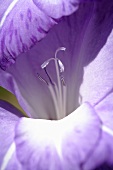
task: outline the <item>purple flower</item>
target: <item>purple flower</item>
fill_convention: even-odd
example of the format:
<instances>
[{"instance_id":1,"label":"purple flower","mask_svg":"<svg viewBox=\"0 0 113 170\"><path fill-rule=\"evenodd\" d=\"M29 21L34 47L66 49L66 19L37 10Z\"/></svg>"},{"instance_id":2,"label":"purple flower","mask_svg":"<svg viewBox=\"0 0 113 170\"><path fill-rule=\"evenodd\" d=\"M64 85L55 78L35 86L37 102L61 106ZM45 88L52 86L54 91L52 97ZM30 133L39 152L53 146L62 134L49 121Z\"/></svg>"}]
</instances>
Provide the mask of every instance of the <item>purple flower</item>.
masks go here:
<instances>
[{"instance_id":1,"label":"purple flower","mask_svg":"<svg viewBox=\"0 0 113 170\"><path fill-rule=\"evenodd\" d=\"M78 170L91 170L103 164L107 164L109 166L113 166L113 105L112 101L113 95L113 59L112 55L113 51L112 45L113 39L113 13L113 3L109 0L65 0L59 0L55 1L49 0L44 0L40 1L32 0L28 1L21 0L5 1L0 4L0 81L0 85L15 95L20 105L26 113L28 117L23 117L22 113L7 102L0 100L0 170Z\"/></svg>"}]
</instances>

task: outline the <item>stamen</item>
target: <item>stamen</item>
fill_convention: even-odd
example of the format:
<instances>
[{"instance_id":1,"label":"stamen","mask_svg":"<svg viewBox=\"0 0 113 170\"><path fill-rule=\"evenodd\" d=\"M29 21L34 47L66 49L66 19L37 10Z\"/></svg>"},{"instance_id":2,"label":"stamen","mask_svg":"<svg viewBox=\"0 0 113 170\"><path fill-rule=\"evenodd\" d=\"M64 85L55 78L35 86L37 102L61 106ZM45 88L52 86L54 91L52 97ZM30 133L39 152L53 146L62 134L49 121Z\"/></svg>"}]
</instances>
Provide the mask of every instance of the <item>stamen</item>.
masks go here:
<instances>
[{"instance_id":1,"label":"stamen","mask_svg":"<svg viewBox=\"0 0 113 170\"><path fill-rule=\"evenodd\" d=\"M55 57L53 58L51 58L44 62L41 66L42 70L43 68L46 74L49 79L50 83L49 83L45 80L37 73L38 74L38 78L42 81L47 84L53 99L55 107L57 118L57 119L61 119L61 118L65 117L66 113L66 85L63 74L64 70L64 66L63 64L57 57L58 52L62 50L63 51L67 50L66 49L65 47L61 47L57 49L55 53ZM56 72L57 80L57 84L53 82L53 81L46 68L49 65L50 61L54 61L55 63Z\"/></svg>"}]
</instances>

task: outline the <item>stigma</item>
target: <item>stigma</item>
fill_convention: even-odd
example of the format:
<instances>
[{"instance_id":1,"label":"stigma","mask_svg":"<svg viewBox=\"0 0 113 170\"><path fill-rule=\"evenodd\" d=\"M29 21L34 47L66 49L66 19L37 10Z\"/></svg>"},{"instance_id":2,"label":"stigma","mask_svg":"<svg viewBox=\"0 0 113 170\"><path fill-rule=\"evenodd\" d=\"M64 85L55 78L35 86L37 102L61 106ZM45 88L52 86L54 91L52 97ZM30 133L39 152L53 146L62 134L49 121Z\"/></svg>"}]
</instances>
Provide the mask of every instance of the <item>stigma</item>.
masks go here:
<instances>
[{"instance_id":1,"label":"stigma","mask_svg":"<svg viewBox=\"0 0 113 170\"><path fill-rule=\"evenodd\" d=\"M58 120L64 118L66 115L66 90L67 92L66 87L66 83L64 77L64 75L63 74L65 69L63 64L59 58L57 56L58 52L63 51L67 50L66 49L65 47L61 47L56 50L55 55L53 58L50 58L44 62L41 66L41 67L44 71L46 75L47 76L49 81L45 80L42 76L37 73L38 79L44 83L48 88L50 92L51 96L53 100L54 105L56 114L56 117ZM49 74L47 67L50 65L48 64L52 61L54 61L56 73L57 83L56 81L55 83L51 77L50 72Z\"/></svg>"}]
</instances>

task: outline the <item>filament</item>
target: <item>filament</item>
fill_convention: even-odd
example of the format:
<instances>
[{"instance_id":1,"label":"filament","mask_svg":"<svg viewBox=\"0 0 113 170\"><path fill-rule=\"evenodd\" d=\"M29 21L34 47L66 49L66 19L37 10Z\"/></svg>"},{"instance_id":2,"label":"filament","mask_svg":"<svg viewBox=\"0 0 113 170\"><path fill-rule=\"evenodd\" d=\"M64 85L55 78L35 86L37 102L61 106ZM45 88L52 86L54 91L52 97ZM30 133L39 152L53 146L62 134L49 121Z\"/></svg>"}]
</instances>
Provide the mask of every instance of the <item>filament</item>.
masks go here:
<instances>
[{"instance_id":1,"label":"filament","mask_svg":"<svg viewBox=\"0 0 113 170\"><path fill-rule=\"evenodd\" d=\"M46 68L47 67L44 68L46 75L47 75L49 79L51 84L54 85L53 81Z\"/></svg>"}]
</instances>

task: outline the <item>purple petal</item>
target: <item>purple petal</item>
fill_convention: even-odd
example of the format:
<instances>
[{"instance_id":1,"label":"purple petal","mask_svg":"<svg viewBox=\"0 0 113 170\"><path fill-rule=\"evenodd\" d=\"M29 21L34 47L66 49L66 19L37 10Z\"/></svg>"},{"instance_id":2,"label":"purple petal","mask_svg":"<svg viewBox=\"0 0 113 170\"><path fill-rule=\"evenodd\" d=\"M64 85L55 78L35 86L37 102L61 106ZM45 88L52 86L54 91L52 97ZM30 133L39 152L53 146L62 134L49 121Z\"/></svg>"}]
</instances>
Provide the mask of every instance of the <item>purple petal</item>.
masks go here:
<instances>
[{"instance_id":1,"label":"purple petal","mask_svg":"<svg viewBox=\"0 0 113 170\"><path fill-rule=\"evenodd\" d=\"M80 0L66 0L68 1L62 0L57 0L57 2L53 2L52 0L44 0L40 1L34 0L33 1L36 5L39 8L43 11L49 16L53 16L51 17L56 19L61 17L62 16L70 15L71 14L78 8L78 3L79 5Z\"/></svg>"},{"instance_id":2,"label":"purple petal","mask_svg":"<svg viewBox=\"0 0 113 170\"><path fill-rule=\"evenodd\" d=\"M90 51L91 50L89 58L86 59L89 60L90 63L86 63L86 67L84 69L84 75L83 82L81 86L80 93L81 91L82 102L89 101L90 101L91 104L95 106L102 102L113 90L113 83L112 85L113 76L112 71L113 73L113 59L112 55L113 51L112 47L113 39L113 23L112 21L113 17L113 13L111 12L113 8L113 4L111 5L107 2L109 1L103 1L103 3L101 7L106 6L106 13L102 13L98 6L97 10L100 10L97 14L99 14L98 16L98 20L96 17L95 20L95 27L92 29L95 29L94 32L91 32L90 37L91 35L91 39L90 43L91 43L93 47L94 44L94 49L92 50L87 46L87 50L88 52L88 47ZM105 105L104 107L107 109L109 110L109 106ZM93 42L92 36L94 39L94 37L95 35L95 38ZM93 54L95 56L92 58ZM98 47L101 45L101 48ZM99 36L99 40L97 37ZM97 34L100 34L100 37L99 35ZM94 33L94 35L93 34L91 33Z\"/></svg>"},{"instance_id":3,"label":"purple petal","mask_svg":"<svg viewBox=\"0 0 113 170\"><path fill-rule=\"evenodd\" d=\"M6 168L9 161L10 160L13 153L10 152L14 150L14 148L12 144L14 139L15 127L15 126L17 122L22 116L20 112L10 104L6 102L0 100L0 169L2 170L5 165Z\"/></svg>"},{"instance_id":4,"label":"purple petal","mask_svg":"<svg viewBox=\"0 0 113 170\"><path fill-rule=\"evenodd\" d=\"M93 156L92 163L94 159L96 160L98 156L99 158L101 154L102 155L101 158L103 157L103 161L102 159L100 160L98 158L98 162L100 161L100 164L104 162L106 162L113 167L113 122L112 124L113 120L113 106L112 102L113 94L112 92L110 93L100 102L95 106L96 111L98 114L103 124L103 128L102 126L103 132L102 137L98 147L97 148L94 153ZM88 163L92 161L90 159Z\"/></svg>"},{"instance_id":5,"label":"purple petal","mask_svg":"<svg viewBox=\"0 0 113 170\"><path fill-rule=\"evenodd\" d=\"M83 169L86 170L90 170L102 165L106 163L109 166L113 168L113 136L112 136L107 133L103 132L101 135L101 137L96 148L95 149L92 153L91 157L89 157L89 158L83 166Z\"/></svg>"},{"instance_id":6,"label":"purple petal","mask_svg":"<svg viewBox=\"0 0 113 170\"><path fill-rule=\"evenodd\" d=\"M49 30L53 25L57 24L57 20L56 19L60 18L63 16L68 15L74 12L78 7L78 0L70 0L66 1L62 0L57 1L57 3L53 3L53 1L37 1L35 0L33 1L16 0L11 2L10 3L9 5L8 0L5 4L5 10L4 12L4 8L1 13L2 16L0 24L0 67L5 70L8 66L10 64L15 62L17 56L21 53L26 51L39 41L46 35ZM3 7L1 4L0 9Z\"/></svg>"},{"instance_id":7,"label":"purple petal","mask_svg":"<svg viewBox=\"0 0 113 170\"><path fill-rule=\"evenodd\" d=\"M113 93L109 93L104 99L95 106L95 109L101 120L103 124L102 127L103 131L101 136L101 140L99 142L97 147L93 153L92 152L92 157L89 158L89 159L84 166L84 169L86 170L90 170L92 166L94 168L96 167L95 163L96 161L98 165L100 165L104 163L106 163L112 166L113 169L113 102L112 104Z\"/></svg>"},{"instance_id":8,"label":"purple petal","mask_svg":"<svg viewBox=\"0 0 113 170\"><path fill-rule=\"evenodd\" d=\"M99 140L100 142L101 136L101 131L100 127L101 127L100 121L94 110L90 105L86 103L76 110L75 113L73 113L67 117L67 125L68 125L66 130L70 133L68 133L66 134L65 139L63 143L63 150L64 156L66 160L66 163L65 166L69 166L70 167L68 169L70 168L75 169L73 168L76 164L75 160L77 160L77 163L78 161L82 170L82 167L92 155L93 151L95 150L98 145ZM69 125L70 119L71 121L72 127L74 122L74 128L71 134L69 129L69 131L68 131L69 127L68 123ZM98 163L99 162L95 162L96 167ZM68 165L69 162L70 164L71 166Z\"/></svg>"},{"instance_id":9,"label":"purple petal","mask_svg":"<svg viewBox=\"0 0 113 170\"><path fill-rule=\"evenodd\" d=\"M113 116L113 105L112 101L113 97L113 92L112 91L107 95L106 96L101 102L99 102L96 106L95 104L95 109L99 116L103 124L113 130L113 122L112 124Z\"/></svg>"},{"instance_id":10,"label":"purple petal","mask_svg":"<svg viewBox=\"0 0 113 170\"><path fill-rule=\"evenodd\" d=\"M95 112L92 107L88 104L84 104L84 105L77 109L77 110L67 117L59 121L39 120L27 118L22 118L19 123L16 129L16 134L15 139L17 151L17 156L23 167L23 169L28 170L34 169L43 170L46 168L48 170L52 169L57 170L61 169L62 170L67 170L71 169L72 170L79 169L81 164L85 162L95 148L97 144L100 137L100 133L101 131L100 126L100 122Z\"/></svg>"},{"instance_id":11,"label":"purple petal","mask_svg":"<svg viewBox=\"0 0 113 170\"><path fill-rule=\"evenodd\" d=\"M13 76L10 74L1 70L0 71L0 86L4 87L6 89L12 93L16 96L20 104L21 106L22 104L22 107L25 111L29 117L31 117L30 110L32 113L32 110L28 103L27 103L21 93L21 91L20 91L18 86Z\"/></svg>"},{"instance_id":12,"label":"purple petal","mask_svg":"<svg viewBox=\"0 0 113 170\"><path fill-rule=\"evenodd\" d=\"M17 158L16 153L16 151L12 156L8 163L8 164L5 170L23 170L21 165ZM4 169L3 168L3 170L4 170Z\"/></svg>"}]
</instances>

